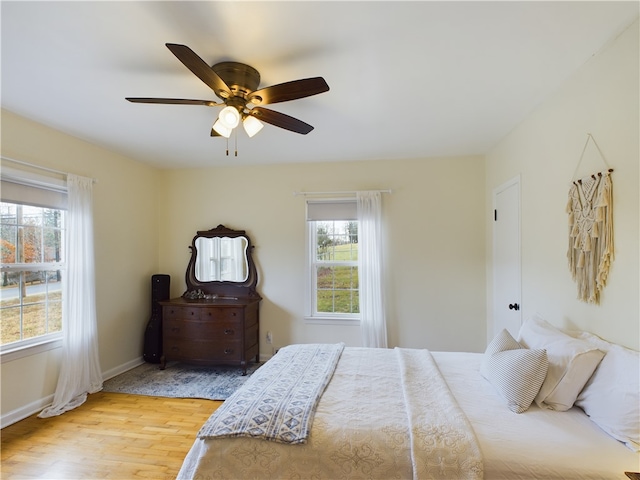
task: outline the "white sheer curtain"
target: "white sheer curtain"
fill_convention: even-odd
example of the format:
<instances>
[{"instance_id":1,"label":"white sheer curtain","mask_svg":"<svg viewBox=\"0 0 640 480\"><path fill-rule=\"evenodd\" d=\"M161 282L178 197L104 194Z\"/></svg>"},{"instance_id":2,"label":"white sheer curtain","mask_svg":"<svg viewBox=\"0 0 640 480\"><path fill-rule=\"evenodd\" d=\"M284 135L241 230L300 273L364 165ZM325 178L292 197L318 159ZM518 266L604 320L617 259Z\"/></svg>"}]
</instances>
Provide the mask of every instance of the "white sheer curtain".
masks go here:
<instances>
[{"instance_id":1,"label":"white sheer curtain","mask_svg":"<svg viewBox=\"0 0 640 480\"><path fill-rule=\"evenodd\" d=\"M212 239L201 237L196 240L196 248L198 252L198 260L195 264L195 274L196 278L202 281L215 281L219 280L216 270L218 263L215 259L219 257L215 243L218 239L214 238Z\"/></svg>"},{"instance_id":2,"label":"white sheer curtain","mask_svg":"<svg viewBox=\"0 0 640 480\"><path fill-rule=\"evenodd\" d=\"M241 282L246 280L247 269L245 269L245 259L246 241L244 237L237 237L232 239L231 258L233 266L233 276L232 281Z\"/></svg>"},{"instance_id":3,"label":"white sheer curtain","mask_svg":"<svg viewBox=\"0 0 640 480\"><path fill-rule=\"evenodd\" d=\"M387 335L384 305L384 290L382 276L382 244L381 207L381 193L377 191L361 191L356 194L359 226L358 238L359 246L358 258L359 264L359 284L361 327L363 346L385 348L387 347Z\"/></svg>"},{"instance_id":4,"label":"white sheer curtain","mask_svg":"<svg viewBox=\"0 0 640 480\"><path fill-rule=\"evenodd\" d=\"M68 174L68 206L65 242L66 262L63 301L63 354L60 374L52 405L42 411L38 416L44 418L59 415L84 403L88 393L94 393L102 389L102 376L99 364L95 302L95 278L92 207L92 179Z\"/></svg>"}]
</instances>

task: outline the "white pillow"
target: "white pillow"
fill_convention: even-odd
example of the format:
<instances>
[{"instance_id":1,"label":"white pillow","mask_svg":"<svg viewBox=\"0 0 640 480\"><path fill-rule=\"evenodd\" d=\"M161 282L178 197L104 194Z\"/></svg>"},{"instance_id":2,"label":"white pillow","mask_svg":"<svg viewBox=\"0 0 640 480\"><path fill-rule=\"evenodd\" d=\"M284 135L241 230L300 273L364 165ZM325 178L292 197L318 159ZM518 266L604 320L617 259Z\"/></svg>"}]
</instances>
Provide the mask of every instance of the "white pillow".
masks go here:
<instances>
[{"instance_id":1,"label":"white pillow","mask_svg":"<svg viewBox=\"0 0 640 480\"><path fill-rule=\"evenodd\" d=\"M507 403L509 409L516 413L522 413L528 409L536 396L546 376L548 363L545 350L536 349L524 349L513 338L505 328L492 341L486 349L480 369L481 375L490 382Z\"/></svg>"},{"instance_id":2,"label":"white pillow","mask_svg":"<svg viewBox=\"0 0 640 480\"><path fill-rule=\"evenodd\" d=\"M584 410L594 423L610 435L623 443L633 451L640 452L640 353L606 341L590 333L582 332L578 338L587 341L599 349L606 351L606 355L585 387L579 395L575 404Z\"/></svg>"},{"instance_id":3,"label":"white pillow","mask_svg":"<svg viewBox=\"0 0 640 480\"><path fill-rule=\"evenodd\" d=\"M524 347L534 349L546 349L549 366L547 376L535 400L538 406L559 411L566 411L572 407L578 395L604 356L604 353L586 341L574 338L564 333L535 314L521 326L518 338L518 342Z\"/></svg>"}]
</instances>

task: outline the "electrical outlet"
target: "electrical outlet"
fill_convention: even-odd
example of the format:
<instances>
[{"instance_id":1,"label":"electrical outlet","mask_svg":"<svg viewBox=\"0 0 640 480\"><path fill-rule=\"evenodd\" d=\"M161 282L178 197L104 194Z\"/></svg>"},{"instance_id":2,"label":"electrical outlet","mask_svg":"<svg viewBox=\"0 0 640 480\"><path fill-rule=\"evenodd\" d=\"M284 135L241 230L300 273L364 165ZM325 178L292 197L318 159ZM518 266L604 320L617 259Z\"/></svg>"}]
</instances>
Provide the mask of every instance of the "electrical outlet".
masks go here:
<instances>
[{"instance_id":1,"label":"electrical outlet","mask_svg":"<svg viewBox=\"0 0 640 480\"><path fill-rule=\"evenodd\" d=\"M272 342L272 333L271 331L267 331L266 336L266 340L267 344L271 344Z\"/></svg>"}]
</instances>

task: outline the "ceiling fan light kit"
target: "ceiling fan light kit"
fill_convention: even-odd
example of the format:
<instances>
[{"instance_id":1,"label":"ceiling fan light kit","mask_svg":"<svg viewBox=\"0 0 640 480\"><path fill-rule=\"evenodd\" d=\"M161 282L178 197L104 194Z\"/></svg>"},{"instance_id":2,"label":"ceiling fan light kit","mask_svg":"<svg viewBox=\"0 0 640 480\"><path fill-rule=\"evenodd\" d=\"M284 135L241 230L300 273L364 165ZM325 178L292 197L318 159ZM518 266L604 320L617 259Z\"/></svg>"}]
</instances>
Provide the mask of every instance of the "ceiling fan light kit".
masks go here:
<instances>
[{"instance_id":1,"label":"ceiling fan light kit","mask_svg":"<svg viewBox=\"0 0 640 480\"><path fill-rule=\"evenodd\" d=\"M229 106L227 106L220 111L219 116L219 120L226 128L233 129L239 124L240 118L240 114L236 108Z\"/></svg>"},{"instance_id":2,"label":"ceiling fan light kit","mask_svg":"<svg viewBox=\"0 0 640 480\"><path fill-rule=\"evenodd\" d=\"M220 62L211 67L186 45L166 43L168 49L193 73L212 89L222 103L205 100L198 100L167 98L127 97L126 100L135 103L198 105L213 107L224 106L211 130L211 136L222 136L228 138L242 119L244 130L251 138L263 128L263 122L300 134L306 134L313 130L312 126L298 119L276 111L262 107L264 105L289 101L319 94L328 91L329 87L322 77L307 78L283 83L259 89L260 75L256 69L248 65L237 62Z\"/></svg>"},{"instance_id":3,"label":"ceiling fan light kit","mask_svg":"<svg viewBox=\"0 0 640 480\"><path fill-rule=\"evenodd\" d=\"M243 122L243 126L245 131L250 138L256 134L263 128L264 124L254 117L247 114Z\"/></svg>"},{"instance_id":4,"label":"ceiling fan light kit","mask_svg":"<svg viewBox=\"0 0 640 480\"><path fill-rule=\"evenodd\" d=\"M214 124L212 128L212 132L211 136L222 136L226 138L229 138L231 134L233 129L226 126L224 124L220 119L217 119ZM217 133L217 135L213 133L213 132Z\"/></svg>"}]
</instances>

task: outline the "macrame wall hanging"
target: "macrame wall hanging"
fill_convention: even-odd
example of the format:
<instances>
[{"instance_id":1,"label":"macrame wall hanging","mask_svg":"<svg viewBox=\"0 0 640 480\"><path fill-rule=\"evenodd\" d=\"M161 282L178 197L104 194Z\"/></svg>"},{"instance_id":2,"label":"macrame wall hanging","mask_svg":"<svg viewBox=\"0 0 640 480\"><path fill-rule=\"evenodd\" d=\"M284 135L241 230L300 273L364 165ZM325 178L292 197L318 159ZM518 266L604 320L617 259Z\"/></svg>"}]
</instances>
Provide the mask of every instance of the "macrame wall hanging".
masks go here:
<instances>
[{"instance_id":1,"label":"macrame wall hanging","mask_svg":"<svg viewBox=\"0 0 640 480\"><path fill-rule=\"evenodd\" d=\"M570 270L578 290L578 299L588 303L599 304L601 291L605 287L611 263L614 257L613 224L613 205L611 169L592 135L589 134L574 174L573 181L569 191L567 209L569 216L569 243L567 255ZM607 169L576 180L577 172L590 141L594 143Z\"/></svg>"}]
</instances>

